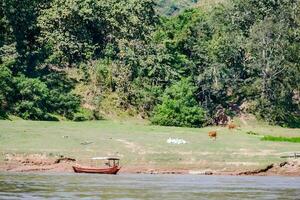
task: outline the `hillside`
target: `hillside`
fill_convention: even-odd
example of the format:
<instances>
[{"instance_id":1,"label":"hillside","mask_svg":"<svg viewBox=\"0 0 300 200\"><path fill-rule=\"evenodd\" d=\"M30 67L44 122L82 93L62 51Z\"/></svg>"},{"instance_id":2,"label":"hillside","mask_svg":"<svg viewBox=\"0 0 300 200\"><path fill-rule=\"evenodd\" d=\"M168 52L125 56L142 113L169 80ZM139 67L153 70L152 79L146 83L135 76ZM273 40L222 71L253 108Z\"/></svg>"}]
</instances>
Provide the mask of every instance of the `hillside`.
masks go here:
<instances>
[{"instance_id":1,"label":"hillside","mask_svg":"<svg viewBox=\"0 0 300 200\"><path fill-rule=\"evenodd\" d=\"M7 119L16 116L26 120L38 120L53 121L66 120L79 121L104 119L110 119L116 116L127 116L146 119L157 125L187 127L201 127L231 123L229 119L245 114L251 114L271 124L286 127L300 127L300 71L299 67L300 44L299 39L300 21L300 1L289 0L285 1L255 1L249 0L239 1L233 0L221 7L215 4L226 0L201 1L111 0L102 1L96 0L45 1L33 0L2 0L0 9L0 119ZM156 12L157 6L156 2L164 15L173 15L164 17Z\"/></svg>"}]
</instances>

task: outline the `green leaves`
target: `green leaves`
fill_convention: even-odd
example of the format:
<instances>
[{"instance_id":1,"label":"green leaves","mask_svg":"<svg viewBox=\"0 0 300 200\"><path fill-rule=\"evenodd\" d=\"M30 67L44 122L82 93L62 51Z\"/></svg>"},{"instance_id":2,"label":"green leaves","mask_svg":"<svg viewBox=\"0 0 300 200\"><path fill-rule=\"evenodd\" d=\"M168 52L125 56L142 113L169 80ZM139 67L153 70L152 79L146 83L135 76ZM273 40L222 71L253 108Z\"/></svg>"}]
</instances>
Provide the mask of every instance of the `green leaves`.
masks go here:
<instances>
[{"instance_id":1,"label":"green leaves","mask_svg":"<svg viewBox=\"0 0 300 200\"><path fill-rule=\"evenodd\" d=\"M25 119L38 120L53 120L49 113L63 115L64 117L72 119L74 111L76 112L80 104L80 99L76 96L70 93L70 88L66 85L59 85L67 82L58 76L47 77L47 78L44 82L37 78L26 78L23 74L22 76L14 77L13 80L13 91L10 95L13 100L11 103L12 108L11 111L12 113Z\"/></svg>"},{"instance_id":2,"label":"green leaves","mask_svg":"<svg viewBox=\"0 0 300 200\"><path fill-rule=\"evenodd\" d=\"M47 111L46 100L49 94L49 91L47 87L44 83L37 79L30 79L23 76L14 79L15 90L14 88L15 97L14 95L15 104L13 109L15 114L25 119L35 119L33 120L41 119L45 119L46 117Z\"/></svg>"},{"instance_id":3,"label":"green leaves","mask_svg":"<svg viewBox=\"0 0 300 200\"><path fill-rule=\"evenodd\" d=\"M300 64L297 60L292 61L288 59L290 53L289 48L295 47L294 41L289 38L289 32L294 30L290 26L290 21L282 22L275 20L276 16L271 16L257 23L251 27L247 45L247 51L250 57L247 63L248 68L253 72L252 74L260 84L254 88L256 95L256 99L259 103L257 104L256 111L258 115L270 122L282 125L290 124L290 122L299 120L299 107L293 99L294 94L299 88L299 80L297 80L300 74L300 70L296 66Z\"/></svg>"},{"instance_id":4,"label":"green leaves","mask_svg":"<svg viewBox=\"0 0 300 200\"><path fill-rule=\"evenodd\" d=\"M75 86L78 93L85 97L84 104L91 103L88 107L97 109L102 107L96 103L112 96L116 107L130 110L132 114L138 112L147 117L154 109L152 121L156 124L199 127L206 124L209 118L213 118L218 108L225 108L225 113L238 114L240 105L252 105L250 111L272 123L283 125L297 124L300 111L299 101L300 75L300 2L293 0L272 1L268 0L233 0L229 3L205 10L198 8L188 9L176 16L159 18L155 11L155 0L68 0L64 1L58 0L47 1L43 0L2 0L0 10L0 112L2 116L8 113L13 113L27 119L48 119L49 113L62 115L71 119L81 120L85 118L79 113L80 98L72 93ZM179 6L178 1L159 1L173 5L173 11L197 1L182 1ZM77 83L68 77L76 77ZM81 77L74 75L78 70Z\"/></svg>"},{"instance_id":5,"label":"green leaves","mask_svg":"<svg viewBox=\"0 0 300 200\"><path fill-rule=\"evenodd\" d=\"M117 47L120 40L147 40L149 34L153 29L157 19L153 8L154 4L152 0L129 0L123 1L111 0L107 1L91 0L86 1L76 0L70 0L66 1L54 0L48 9L43 10L38 23L42 33L39 39L43 44L49 47L50 53L48 62L60 65L68 65L83 61L89 60L93 58L103 58L108 46Z\"/></svg>"},{"instance_id":6,"label":"green leaves","mask_svg":"<svg viewBox=\"0 0 300 200\"><path fill-rule=\"evenodd\" d=\"M11 80L12 76L11 71L7 68L3 66L0 65L0 119L5 118L6 116L7 110L9 106L9 95L12 91L12 87Z\"/></svg>"},{"instance_id":7,"label":"green leaves","mask_svg":"<svg viewBox=\"0 0 300 200\"><path fill-rule=\"evenodd\" d=\"M196 87L194 87L191 81L187 79L183 79L166 90L163 96L161 104L156 106L151 119L151 123L166 126L171 126L194 127L200 127L204 126L207 121L206 117L206 113L198 104L196 100L195 95Z\"/></svg>"},{"instance_id":8,"label":"green leaves","mask_svg":"<svg viewBox=\"0 0 300 200\"><path fill-rule=\"evenodd\" d=\"M290 120L299 118L299 107L295 101L299 88L299 60L297 54L300 42L297 31L300 25L298 18L300 6L299 1L288 0L284 1L255 1L249 0L235 1L223 6L217 6L210 11L204 12L198 9L188 10L178 16L163 20L154 37L155 42L163 45L170 53L170 57L175 58L171 65L177 74L183 77L190 77L198 87L197 92L198 101L208 112L212 118L218 106L225 108L227 113L240 113L238 107L244 103L253 105L250 110L254 113L272 123L283 125Z\"/></svg>"}]
</instances>

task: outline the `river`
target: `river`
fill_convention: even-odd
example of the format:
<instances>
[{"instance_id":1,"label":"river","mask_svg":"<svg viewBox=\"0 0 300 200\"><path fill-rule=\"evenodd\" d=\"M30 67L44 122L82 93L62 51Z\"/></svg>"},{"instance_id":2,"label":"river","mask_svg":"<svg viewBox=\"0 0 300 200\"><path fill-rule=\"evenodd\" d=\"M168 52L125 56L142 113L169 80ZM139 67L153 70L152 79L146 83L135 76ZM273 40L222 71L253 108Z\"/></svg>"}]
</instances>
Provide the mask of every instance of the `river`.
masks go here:
<instances>
[{"instance_id":1,"label":"river","mask_svg":"<svg viewBox=\"0 0 300 200\"><path fill-rule=\"evenodd\" d=\"M85 199L120 199L124 200L143 199L155 200L168 199L188 200L209 199L220 199L224 200L229 199L293 199L300 199L300 177L263 177L245 176L241 177L233 176L209 176L187 175L154 175L132 174L108 175L100 175L78 174L69 173L65 174L33 173L0 173L0 199L55 199L76 199L80 198Z\"/></svg>"}]
</instances>

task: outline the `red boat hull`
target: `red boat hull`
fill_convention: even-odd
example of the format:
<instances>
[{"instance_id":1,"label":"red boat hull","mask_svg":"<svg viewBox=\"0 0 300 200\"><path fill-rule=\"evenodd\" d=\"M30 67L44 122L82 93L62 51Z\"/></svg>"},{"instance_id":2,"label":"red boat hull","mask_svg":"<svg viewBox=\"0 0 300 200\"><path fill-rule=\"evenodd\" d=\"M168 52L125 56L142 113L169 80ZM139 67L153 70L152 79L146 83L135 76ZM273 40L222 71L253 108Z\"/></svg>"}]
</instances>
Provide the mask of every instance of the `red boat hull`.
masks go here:
<instances>
[{"instance_id":1,"label":"red boat hull","mask_svg":"<svg viewBox=\"0 0 300 200\"><path fill-rule=\"evenodd\" d=\"M95 168L87 167L73 166L73 168L74 172L79 173L86 173L103 174L117 174L120 169L118 166L111 167L107 168Z\"/></svg>"}]
</instances>

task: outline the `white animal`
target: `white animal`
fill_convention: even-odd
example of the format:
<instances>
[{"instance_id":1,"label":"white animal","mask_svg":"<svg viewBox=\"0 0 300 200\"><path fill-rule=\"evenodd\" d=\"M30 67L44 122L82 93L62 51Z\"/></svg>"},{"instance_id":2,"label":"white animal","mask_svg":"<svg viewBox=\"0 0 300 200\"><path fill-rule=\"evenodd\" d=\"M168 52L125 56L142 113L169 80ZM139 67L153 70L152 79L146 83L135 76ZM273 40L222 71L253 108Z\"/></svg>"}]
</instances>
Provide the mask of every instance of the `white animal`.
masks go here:
<instances>
[{"instance_id":1,"label":"white animal","mask_svg":"<svg viewBox=\"0 0 300 200\"><path fill-rule=\"evenodd\" d=\"M168 138L167 141L168 144L179 144L177 145L182 144L186 144L187 142L185 140L177 138Z\"/></svg>"}]
</instances>

